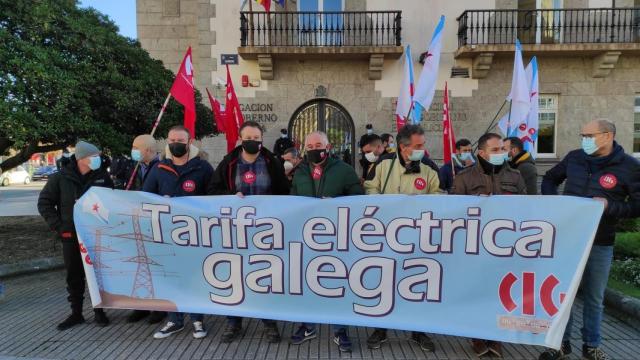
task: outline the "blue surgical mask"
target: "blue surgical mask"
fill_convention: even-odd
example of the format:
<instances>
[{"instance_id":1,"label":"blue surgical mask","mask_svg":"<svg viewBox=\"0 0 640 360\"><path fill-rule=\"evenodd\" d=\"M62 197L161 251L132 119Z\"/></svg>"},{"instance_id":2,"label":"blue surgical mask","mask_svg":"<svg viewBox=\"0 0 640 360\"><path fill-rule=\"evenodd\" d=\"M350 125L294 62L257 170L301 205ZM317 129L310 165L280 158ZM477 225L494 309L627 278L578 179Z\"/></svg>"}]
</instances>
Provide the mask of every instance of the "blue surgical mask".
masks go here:
<instances>
[{"instance_id":1,"label":"blue surgical mask","mask_svg":"<svg viewBox=\"0 0 640 360\"><path fill-rule=\"evenodd\" d=\"M462 161L466 161L469 160L474 161L472 154L473 153L467 152L466 153L462 153L459 155L459 159Z\"/></svg>"},{"instance_id":2,"label":"blue surgical mask","mask_svg":"<svg viewBox=\"0 0 640 360\"><path fill-rule=\"evenodd\" d=\"M394 143L390 143L389 142L388 147L392 149L396 148L396 144Z\"/></svg>"},{"instance_id":3,"label":"blue surgical mask","mask_svg":"<svg viewBox=\"0 0 640 360\"><path fill-rule=\"evenodd\" d=\"M413 150L409 158L410 161L421 161L424 156L424 150Z\"/></svg>"},{"instance_id":4,"label":"blue surgical mask","mask_svg":"<svg viewBox=\"0 0 640 360\"><path fill-rule=\"evenodd\" d=\"M92 156L91 158L90 156L89 168L92 170L96 170L100 168L101 164L101 157L99 156Z\"/></svg>"},{"instance_id":5,"label":"blue surgical mask","mask_svg":"<svg viewBox=\"0 0 640 360\"><path fill-rule=\"evenodd\" d=\"M500 153L498 154L490 154L489 163L490 163L495 166L502 166L506 159L507 158L506 153Z\"/></svg>"},{"instance_id":6,"label":"blue surgical mask","mask_svg":"<svg viewBox=\"0 0 640 360\"><path fill-rule=\"evenodd\" d=\"M136 162L140 161L142 157L141 155L141 151L137 149L132 149L131 152L131 156L132 160L136 161Z\"/></svg>"},{"instance_id":7,"label":"blue surgical mask","mask_svg":"<svg viewBox=\"0 0 640 360\"><path fill-rule=\"evenodd\" d=\"M582 139L582 143L581 145L583 150L587 155L591 155L597 151L598 150L598 146L596 145L595 138L591 137L583 137Z\"/></svg>"}]
</instances>

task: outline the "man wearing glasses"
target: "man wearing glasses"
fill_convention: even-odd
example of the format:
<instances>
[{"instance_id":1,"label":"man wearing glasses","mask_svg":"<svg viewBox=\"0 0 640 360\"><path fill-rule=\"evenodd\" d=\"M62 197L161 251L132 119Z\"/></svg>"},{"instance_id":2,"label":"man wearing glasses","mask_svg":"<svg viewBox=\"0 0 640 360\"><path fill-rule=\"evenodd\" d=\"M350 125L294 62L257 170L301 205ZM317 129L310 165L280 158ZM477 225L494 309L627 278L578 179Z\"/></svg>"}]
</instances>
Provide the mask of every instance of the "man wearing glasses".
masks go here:
<instances>
[{"instance_id":1,"label":"man wearing glasses","mask_svg":"<svg viewBox=\"0 0 640 360\"><path fill-rule=\"evenodd\" d=\"M602 202L605 207L582 278L581 287L584 302L582 336L583 343L582 352L583 359L591 359L605 360L610 358L599 347L601 343L600 325L603 311L603 299L613 255L613 246L615 238L615 227L617 219L635 217L640 214L640 162L624 152L623 148L615 141L616 129L614 124L606 120L593 120L582 127L582 149L569 152L563 160L544 175L541 187L542 195L557 195L559 185L565 181L564 195L592 198ZM548 349L540 355L539 359L548 360L564 358L572 351L569 340L573 319L571 315L565 331L560 350Z\"/></svg>"}]
</instances>

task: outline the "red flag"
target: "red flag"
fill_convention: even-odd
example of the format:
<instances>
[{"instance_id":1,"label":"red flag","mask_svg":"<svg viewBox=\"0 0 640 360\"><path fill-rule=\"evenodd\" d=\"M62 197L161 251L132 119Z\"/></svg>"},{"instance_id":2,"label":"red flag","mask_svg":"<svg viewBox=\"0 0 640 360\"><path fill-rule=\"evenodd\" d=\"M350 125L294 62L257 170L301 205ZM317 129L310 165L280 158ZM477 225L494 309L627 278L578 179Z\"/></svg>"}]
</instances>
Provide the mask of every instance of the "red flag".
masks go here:
<instances>
[{"instance_id":1,"label":"red flag","mask_svg":"<svg viewBox=\"0 0 640 360\"><path fill-rule=\"evenodd\" d=\"M270 12L271 0L256 0L258 3L262 5L267 13L269 13Z\"/></svg>"},{"instance_id":2,"label":"red flag","mask_svg":"<svg viewBox=\"0 0 640 360\"><path fill-rule=\"evenodd\" d=\"M455 136L453 130L452 123L450 118L449 105L448 90L448 86L445 81L444 101L443 106L443 152L444 162L447 163L452 161L452 155L455 151ZM454 168L452 163L452 169Z\"/></svg>"},{"instance_id":3,"label":"red flag","mask_svg":"<svg viewBox=\"0 0 640 360\"><path fill-rule=\"evenodd\" d=\"M212 109L213 115L213 121L216 125L219 132L225 132L224 127L225 120L226 114L221 109L221 105L219 101L213 97L211 95L207 87L206 89Z\"/></svg>"},{"instance_id":4,"label":"red flag","mask_svg":"<svg viewBox=\"0 0 640 360\"><path fill-rule=\"evenodd\" d=\"M224 126L227 140L227 146L228 152L234 149L238 138L238 130L244 121L240 106L233 85L228 65L226 66L227 72L226 100L225 107L226 121Z\"/></svg>"},{"instance_id":5,"label":"red flag","mask_svg":"<svg viewBox=\"0 0 640 360\"><path fill-rule=\"evenodd\" d=\"M195 94L193 79L193 71L191 47L189 47L185 56L182 62L170 91L175 100L184 106L184 125L189 131L192 138L195 136L195 121L196 117Z\"/></svg>"}]
</instances>

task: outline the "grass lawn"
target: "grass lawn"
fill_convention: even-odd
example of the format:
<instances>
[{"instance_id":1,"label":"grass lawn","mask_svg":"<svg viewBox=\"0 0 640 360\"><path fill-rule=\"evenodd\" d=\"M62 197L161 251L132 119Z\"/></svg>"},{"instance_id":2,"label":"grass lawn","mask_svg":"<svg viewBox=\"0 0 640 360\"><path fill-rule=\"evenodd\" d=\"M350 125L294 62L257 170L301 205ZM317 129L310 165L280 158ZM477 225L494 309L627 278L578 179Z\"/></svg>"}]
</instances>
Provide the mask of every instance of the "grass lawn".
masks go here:
<instances>
[{"instance_id":1,"label":"grass lawn","mask_svg":"<svg viewBox=\"0 0 640 360\"><path fill-rule=\"evenodd\" d=\"M616 239L614 251L614 258L621 260L631 258L640 259L640 232L622 232L616 234ZM628 296L640 299L640 287L628 284L621 281L610 276L608 284L609 287L622 293Z\"/></svg>"}]
</instances>

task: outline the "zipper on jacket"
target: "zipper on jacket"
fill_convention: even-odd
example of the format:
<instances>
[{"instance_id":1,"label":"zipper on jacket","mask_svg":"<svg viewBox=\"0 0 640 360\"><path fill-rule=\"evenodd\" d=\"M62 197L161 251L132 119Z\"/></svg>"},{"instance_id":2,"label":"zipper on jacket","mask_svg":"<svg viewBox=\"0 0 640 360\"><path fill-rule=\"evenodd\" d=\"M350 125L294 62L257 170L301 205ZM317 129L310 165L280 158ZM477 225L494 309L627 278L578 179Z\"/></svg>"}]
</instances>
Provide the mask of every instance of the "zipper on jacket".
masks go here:
<instances>
[{"instance_id":1,"label":"zipper on jacket","mask_svg":"<svg viewBox=\"0 0 640 360\"><path fill-rule=\"evenodd\" d=\"M586 196L588 195L588 188L592 178L592 172L590 167L589 167L587 180L586 181L583 188L583 195Z\"/></svg>"}]
</instances>

